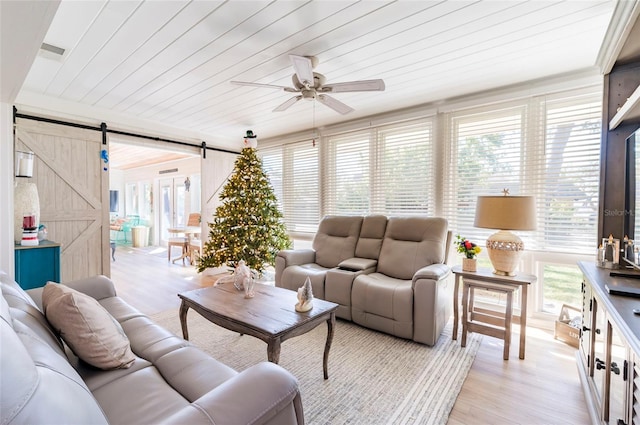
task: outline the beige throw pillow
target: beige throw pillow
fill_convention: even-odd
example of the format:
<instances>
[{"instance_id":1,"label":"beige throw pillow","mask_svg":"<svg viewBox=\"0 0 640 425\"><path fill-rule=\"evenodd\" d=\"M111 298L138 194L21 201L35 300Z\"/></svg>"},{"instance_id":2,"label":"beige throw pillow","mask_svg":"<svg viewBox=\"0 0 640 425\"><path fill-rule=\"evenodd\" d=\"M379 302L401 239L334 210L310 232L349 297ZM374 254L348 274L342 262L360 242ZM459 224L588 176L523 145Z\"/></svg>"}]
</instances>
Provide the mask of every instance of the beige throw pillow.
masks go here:
<instances>
[{"instance_id":1,"label":"beige throw pillow","mask_svg":"<svg viewBox=\"0 0 640 425\"><path fill-rule=\"evenodd\" d=\"M100 369L129 368L135 360L135 356L131 350L129 341L121 326L110 313L93 298L64 285L49 282L44 287L42 297L43 307L46 318L76 355L85 362Z\"/></svg>"}]
</instances>

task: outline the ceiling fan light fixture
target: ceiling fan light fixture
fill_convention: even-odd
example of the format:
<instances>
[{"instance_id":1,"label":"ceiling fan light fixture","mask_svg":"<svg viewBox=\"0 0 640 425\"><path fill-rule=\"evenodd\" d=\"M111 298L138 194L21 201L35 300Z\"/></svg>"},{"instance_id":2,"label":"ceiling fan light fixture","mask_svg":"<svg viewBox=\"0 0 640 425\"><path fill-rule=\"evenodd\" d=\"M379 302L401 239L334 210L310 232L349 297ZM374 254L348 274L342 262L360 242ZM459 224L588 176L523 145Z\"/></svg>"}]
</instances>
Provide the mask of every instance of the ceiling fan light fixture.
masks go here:
<instances>
[{"instance_id":1,"label":"ceiling fan light fixture","mask_svg":"<svg viewBox=\"0 0 640 425\"><path fill-rule=\"evenodd\" d=\"M310 101L312 101L316 99L316 91L314 90L303 90L301 93L303 99Z\"/></svg>"}]
</instances>

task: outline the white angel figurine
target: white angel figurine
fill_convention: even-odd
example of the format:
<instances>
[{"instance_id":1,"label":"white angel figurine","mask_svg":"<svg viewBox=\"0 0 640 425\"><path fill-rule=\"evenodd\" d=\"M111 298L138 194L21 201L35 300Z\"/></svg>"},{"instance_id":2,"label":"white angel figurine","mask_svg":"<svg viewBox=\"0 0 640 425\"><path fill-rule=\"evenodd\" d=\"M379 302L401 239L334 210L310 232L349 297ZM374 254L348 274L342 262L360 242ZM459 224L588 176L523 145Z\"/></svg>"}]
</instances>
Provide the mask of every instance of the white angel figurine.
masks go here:
<instances>
[{"instance_id":1,"label":"white angel figurine","mask_svg":"<svg viewBox=\"0 0 640 425\"><path fill-rule=\"evenodd\" d=\"M245 286L248 286L250 281L252 277L250 268L246 264L244 260L240 260L237 264L235 268L234 277L234 285L237 290L241 291L245 289Z\"/></svg>"},{"instance_id":2,"label":"white angel figurine","mask_svg":"<svg viewBox=\"0 0 640 425\"><path fill-rule=\"evenodd\" d=\"M307 312L313 308L313 297L311 281L308 275L302 287L297 290L297 296L298 302L295 306L295 310L298 312Z\"/></svg>"}]
</instances>

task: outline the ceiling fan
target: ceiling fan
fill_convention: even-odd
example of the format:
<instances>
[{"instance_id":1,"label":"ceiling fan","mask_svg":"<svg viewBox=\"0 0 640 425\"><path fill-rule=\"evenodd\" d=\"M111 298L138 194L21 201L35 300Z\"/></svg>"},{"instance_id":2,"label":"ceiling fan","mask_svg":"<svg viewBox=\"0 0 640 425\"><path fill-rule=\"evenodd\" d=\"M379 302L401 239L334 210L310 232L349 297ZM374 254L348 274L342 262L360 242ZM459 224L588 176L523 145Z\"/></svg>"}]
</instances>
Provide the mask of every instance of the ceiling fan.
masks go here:
<instances>
[{"instance_id":1,"label":"ceiling fan","mask_svg":"<svg viewBox=\"0 0 640 425\"><path fill-rule=\"evenodd\" d=\"M316 100L341 114L347 114L355 110L326 93L360 92L367 91L384 91L385 85L383 79L365 80L328 84L326 84L326 77L320 73L312 72L318 62L317 58L312 56L301 56L290 54L289 56L295 72L292 77L293 87L275 85L258 83L237 81L231 81L231 83L237 85L259 87L276 89L292 93L300 93L280 105L272 111L277 112L284 111L302 99L311 100Z\"/></svg>"}]
</instances>

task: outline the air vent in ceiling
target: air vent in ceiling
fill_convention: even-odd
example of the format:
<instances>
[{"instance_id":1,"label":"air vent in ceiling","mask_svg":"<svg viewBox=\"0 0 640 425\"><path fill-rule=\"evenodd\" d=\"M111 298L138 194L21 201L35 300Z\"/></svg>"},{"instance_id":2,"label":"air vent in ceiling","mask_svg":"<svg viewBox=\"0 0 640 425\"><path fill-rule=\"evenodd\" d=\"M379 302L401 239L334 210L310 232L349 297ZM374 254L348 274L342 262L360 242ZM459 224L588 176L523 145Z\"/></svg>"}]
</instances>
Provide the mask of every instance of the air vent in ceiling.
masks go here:
<instances>
[{"instance_id":1,"label":"air vent in ceiling","mask_svg":"<svg viewBox=\"0 0 640 425\"><path fill-rule=\"evenodd\" d=\"M41 48L42 50L61 56L65 53L65 49L52 45L46 43L42 43Z\"/></svg>"}]
</instances>

